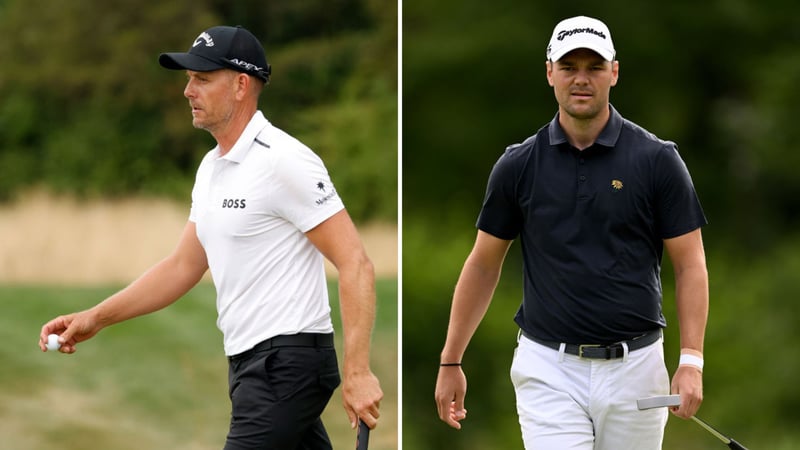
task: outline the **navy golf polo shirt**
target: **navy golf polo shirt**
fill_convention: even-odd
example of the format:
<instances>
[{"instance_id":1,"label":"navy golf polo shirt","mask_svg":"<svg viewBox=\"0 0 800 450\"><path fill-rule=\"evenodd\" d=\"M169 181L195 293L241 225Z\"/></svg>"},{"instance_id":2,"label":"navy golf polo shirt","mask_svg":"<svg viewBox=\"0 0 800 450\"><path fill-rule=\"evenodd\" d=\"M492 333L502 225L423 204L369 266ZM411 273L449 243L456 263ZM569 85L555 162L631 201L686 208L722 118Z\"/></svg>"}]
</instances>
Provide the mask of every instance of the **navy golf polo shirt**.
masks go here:
<instances>
[{"instance_id":1,"label":"navy golf polo shirt","mask_svg":"<svg viewBox=\"0 0 800 450\"><path fill-rule=\"evenodd\" d=\"M688 171L674 143L662 140L623 117L610 105L610 119L593 146L581 151L571 146L558 122L558 116L523 143L508 147L493 168L477 225L480 230L507 241L520 237L524 264L523 302L514 320L524 331L539 339L573 344L618 342L667 325L661 309L660 264L664 239L676 237L692 231L707 223Z\"/></svg>"}]
</instances>

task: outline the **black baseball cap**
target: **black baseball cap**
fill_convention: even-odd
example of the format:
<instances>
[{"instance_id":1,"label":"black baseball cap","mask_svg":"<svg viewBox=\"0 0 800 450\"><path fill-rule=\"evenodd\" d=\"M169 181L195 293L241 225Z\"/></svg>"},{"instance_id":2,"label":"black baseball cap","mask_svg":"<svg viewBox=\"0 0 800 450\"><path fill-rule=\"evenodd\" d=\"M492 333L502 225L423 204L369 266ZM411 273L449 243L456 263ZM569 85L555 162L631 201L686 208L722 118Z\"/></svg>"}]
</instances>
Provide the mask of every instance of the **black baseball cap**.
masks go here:
<instances>
[{"instance_id":1,"label":"black baseball cap","mask_svg":"<svg viewBox=\"0 0 800 450\"><path fill-rule=\"evenodd\" d=\"M190 70L200 72L206 72L226 68L257 77L266 83L269 79L271 68L267 62L264 50L258 39L250 32L240 26L235 27L225 26L215 26L204 31L196 38L188 52L184 53L176 52L159 54L159 64L167 69L180 70Z\"/></svg>"}]
</instances>

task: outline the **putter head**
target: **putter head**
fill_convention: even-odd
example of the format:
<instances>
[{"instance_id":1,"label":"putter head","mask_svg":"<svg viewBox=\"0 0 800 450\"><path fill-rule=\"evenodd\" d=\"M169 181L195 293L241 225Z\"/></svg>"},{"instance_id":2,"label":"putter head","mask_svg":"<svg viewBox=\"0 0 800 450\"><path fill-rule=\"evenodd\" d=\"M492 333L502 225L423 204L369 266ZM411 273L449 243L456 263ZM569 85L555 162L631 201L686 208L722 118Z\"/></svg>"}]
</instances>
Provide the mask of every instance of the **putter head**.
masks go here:
<instances>
[{"instance_id":1,"label":"putter head","mask_svg":"<svg viewBox=\"0 0 800 450\"><path fill-rule=\"evenodd\" d=\"M656 396L644 398L637 400L637 406L639 410L645 410L657 408L680 406L680 395L665 395L661 396Z\"/></svg>"}]
</instances>

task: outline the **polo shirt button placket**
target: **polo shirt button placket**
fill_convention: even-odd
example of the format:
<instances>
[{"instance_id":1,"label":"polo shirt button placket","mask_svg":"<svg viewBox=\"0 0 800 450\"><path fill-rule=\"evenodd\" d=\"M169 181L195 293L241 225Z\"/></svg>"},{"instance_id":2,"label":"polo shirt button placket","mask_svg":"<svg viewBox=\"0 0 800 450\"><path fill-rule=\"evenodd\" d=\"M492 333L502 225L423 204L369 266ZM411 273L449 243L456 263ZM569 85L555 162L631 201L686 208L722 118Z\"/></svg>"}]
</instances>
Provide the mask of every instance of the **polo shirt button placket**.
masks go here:
<instances>
[{"instance_id":1,"label":"polo shirt button placket","mask_svg":"<svg viewBox=\"0 0 800 450\"><path fill-rule=\"evenodd\" d=\"M588 190L587 177L587 170L586 160L582 153L578 155L578 187L577 198L582 201L588 198L587 188Z\"/></svg>"}]
</instances>

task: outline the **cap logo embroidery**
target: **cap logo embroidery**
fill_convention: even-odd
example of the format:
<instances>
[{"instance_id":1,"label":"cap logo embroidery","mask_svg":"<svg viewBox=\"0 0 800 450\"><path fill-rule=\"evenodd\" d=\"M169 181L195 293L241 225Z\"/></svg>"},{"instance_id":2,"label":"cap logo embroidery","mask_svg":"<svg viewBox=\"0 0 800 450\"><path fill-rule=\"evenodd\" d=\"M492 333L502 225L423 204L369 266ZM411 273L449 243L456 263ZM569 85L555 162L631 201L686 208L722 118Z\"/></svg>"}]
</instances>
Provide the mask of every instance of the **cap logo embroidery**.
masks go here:
<instances>
[{"instance_id":1,"label":"cap logo embroidery","mask_svg":"<svg viewBox=\"0 0 800 450\"><path fill-rule=\"evenodd\" d=\"M623 186L623 185L622 181L615 179L611 181L611 184L612 188L618 191L622 190Z\"/></svg>"},{"instance_id":2,"label":"cap logo embroidery","mask_svg":"<svg viewBox=\"0 0 800 450\"><path fill-rule=\"evenodd\" d=\"M561 41L565 38L571 36L575 34L584 33L588 33L593 34L603 39L606 39L606 35L602 32L596 30L592 28L587 27L585 28L577 28L569 30L563 30L558 33L557 40Z\"/></svg>"},{"instance_id":3,"label":"cap logo embroidery","mask_svg":"<svg viewBox=\"0 0 800 450\"><path fill-rule=\"evenodd\" d=\"M262 70L262 68L257 66L254 64L243 61L238 59L239 58L235 58L230 60L232 63L237 65L238 66L250 71L254 70L258 71Z\"/></svg>"},{"instance_id":4,"label":"cap logo embroidery","mask_svg":"<svg viewBox=\"0 0 800 450\"><path fill-rule=\"evenodd\" d=\"M205 41L205 46L208 47L212 47L214 46L214 42L212 37L206 32L202 32L194 42L192 46L193 47L195 47L201 43L201 42Z\"/></svg>"}]
</instances>

